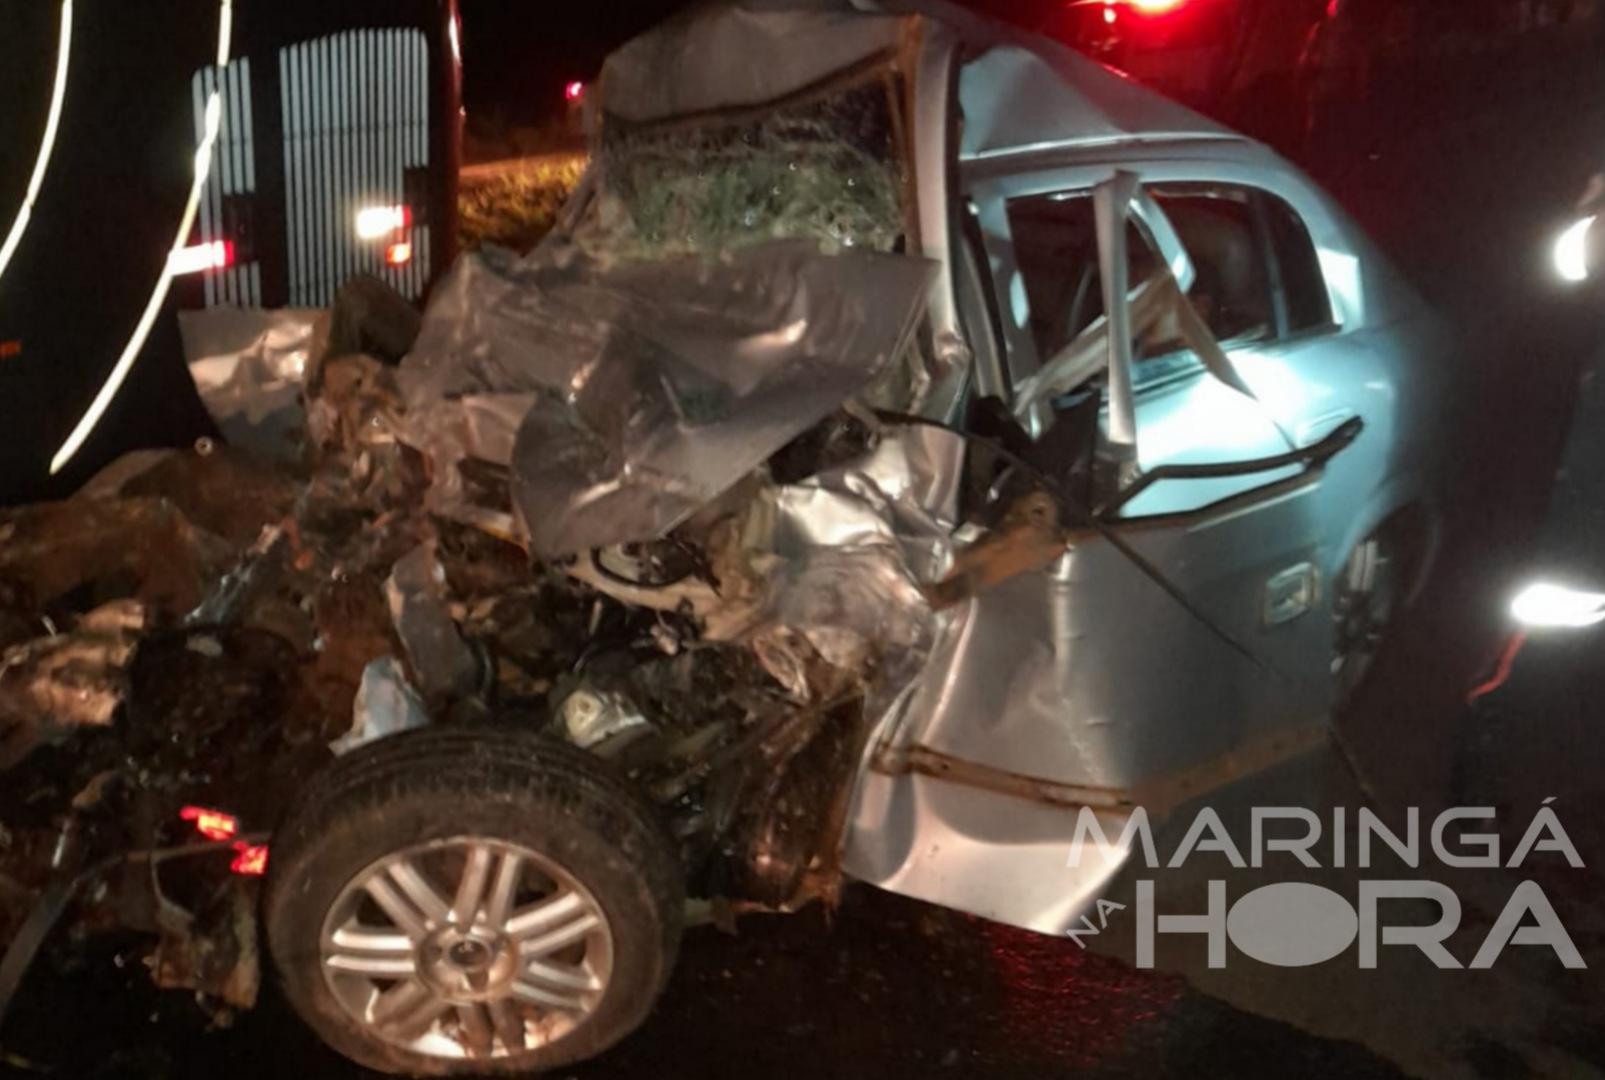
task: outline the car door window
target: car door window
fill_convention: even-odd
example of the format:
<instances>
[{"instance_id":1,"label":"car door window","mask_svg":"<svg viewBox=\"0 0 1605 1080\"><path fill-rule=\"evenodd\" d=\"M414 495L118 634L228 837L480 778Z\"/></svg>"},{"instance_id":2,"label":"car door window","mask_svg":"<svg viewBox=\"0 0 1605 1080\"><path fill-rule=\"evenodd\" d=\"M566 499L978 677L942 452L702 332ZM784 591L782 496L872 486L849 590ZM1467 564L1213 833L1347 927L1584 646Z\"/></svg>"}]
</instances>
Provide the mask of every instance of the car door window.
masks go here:
<instances>
[{"instance_id":1,"label":"car door window","mask_svg":"<svg viewBox=\"0 0 1605 1080\"><path fill-rule=\"evenodd\" d=\"M1044 363L1070 345L1105 314L1093 204L1090 191L1012 199L1007 206L1016 264L1024 285L1029 329L1039 357ZM1127 243L1131 264L1131 282L1141 282L1163 266L1135 222L1127 225Z\"/></svg>"},{"instance_id":2,"label":"car door window","mask_svg":"<svg viewBox=\"0 0 1605 1080\"><path fill-rule=\"evenodd\" d=\"M1165 465L1221 464L1272 457L1291 448L1290 438L1232 368L1229 355L1331 322L1308 234L1292 211L1264 192L1244 186L1204 182L1147 183L1125 219L1131 313L1136 465L1140 473ZM1101 392L1108 351L1093 193L1079 191L1014 198L1006 206L1016 271L1015 316L1042 360L1041 377L1022 386L1022 399L1053 402L1049 429L1091 389ZM1161 483L1134 498L1122 511L1122 517L1184 512L1298 472L1292 469ZM1279 253L1284 250L1298 263L1284 279Z\"/></svg>"},{"instance_id":3,"label":"car door window","mask_svg":"<svg viewBox=\"0 0 1605 1080\"><path fill-rule=\"evenodd\" d=\"M1273 266L1285 297L1286 323L1283 334L1301 334L1335 328L1330 297L1313 242L1303 221L1287 203L1273 196L1262 194L1259 201L1263 208L1270 246L1274 254Z\"/></svg>"},{"instance_id":4,"label":"car door window","mask_svg":"<svg viewBox=\"0 0 1605 1080\"><path fill-rule=\"evenodd\" d=\"M1230 349L1332 327L1330 303L1313 244L1302 221L1284 201L1254 188L1194 181L1149 185L1148 191L1171 224L1193 263L1195 278L1187 294L1189 303L1221 345ZM1015 198L1007 206L1016 262L1023 282L1029 329L1039 357L1046 363L1104 315L1091 194L1083 191ZM1199 364L1166 320L1135 341L1135 380L1140 389L1197 369ZM1135 287L1163 270L1164 263L1151 239L1135 219L1128 225L1129 279Z\"/></svg>"},{"instance_id":5,"label":"car door window","mask_svg":"<svg viewBox=\"0 0 1605 1080\"><path fill-rule=\"evenodd\" d=\"M1219 342L1230 343L1264 340L1274 335L1276 325L1265 249L1257 238L1250 191L1242 188L1192 184L1150 186L1150 193L1170 221L1192 260L1196 277L1188 299Z\"/></svg>"}]
</instances>

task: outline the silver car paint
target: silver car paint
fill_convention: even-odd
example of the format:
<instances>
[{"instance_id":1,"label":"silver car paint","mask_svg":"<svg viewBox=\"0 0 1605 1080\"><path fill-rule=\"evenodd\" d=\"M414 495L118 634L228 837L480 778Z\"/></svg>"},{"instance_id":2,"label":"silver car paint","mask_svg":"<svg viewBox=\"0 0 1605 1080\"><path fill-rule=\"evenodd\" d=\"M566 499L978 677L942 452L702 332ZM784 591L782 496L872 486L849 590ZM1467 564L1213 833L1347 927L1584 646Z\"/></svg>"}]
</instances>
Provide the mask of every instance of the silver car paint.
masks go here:
<instances>
[{"instance_id":1,"label":"silver car paint","mask_svg":"<svg viewBox=\"0 0 1605 1080\"><path fill-rule=\"evenodd\" d=\"M1223 627L1276 670L1269 675L1221 642L1102 539L1082 540L1047 570L1014 578L945 614L924 677L872 737L844 841L848 873L894 891L1044 932L1061 932L1078 918L1119 866L1123 852L1073 871L1065 865L1078 814L1063 793L1085 792L1114 836L1137 798L1176 777L1238 778L1232 755L1251 745L1272 746L1267 762L1308 749L1330 706L1331 623L1325 587L1355 544L1404 505L1431 506L1431 446L1445 396L1440 339L1417 300L1326 196L1274 153L1095 68L1078 57L1001 45L967 64L958 81L965 131L956 180L977 208L998 296L1018 296L1003 200L1020 195L1088 188L1124 169L1146 181L1209 180L1260 188L1286 201L1305 222L1316 248L1335 316L1331 330L1231 351L1254 401L1201 374L1137 395L1140 464L1246 460L1285 449L1284 432L1306 446L1352 415L1365 420L1364 434L1319 477L1247 509L1178 523L1130 526L1125 539ZM924 221L962 194L946 189L950 172L927 165L948 137L928 121L952 108L947 80L921 83L915 140ZM1191 510L1277 477L1159 483L1126 511L1132 517ZM1038 363L1018 306L1000 300L1010 375L1027 377ZM1291 573L1313 575L1320 599L1307 610L1267 617L1271 585ZM992 780L984 784L905 766L912 753L932 755ZM952 44L938 35L927 48L945 53ZM921 71L943 66L927 56Z\"/></svg>"}]
</instances>

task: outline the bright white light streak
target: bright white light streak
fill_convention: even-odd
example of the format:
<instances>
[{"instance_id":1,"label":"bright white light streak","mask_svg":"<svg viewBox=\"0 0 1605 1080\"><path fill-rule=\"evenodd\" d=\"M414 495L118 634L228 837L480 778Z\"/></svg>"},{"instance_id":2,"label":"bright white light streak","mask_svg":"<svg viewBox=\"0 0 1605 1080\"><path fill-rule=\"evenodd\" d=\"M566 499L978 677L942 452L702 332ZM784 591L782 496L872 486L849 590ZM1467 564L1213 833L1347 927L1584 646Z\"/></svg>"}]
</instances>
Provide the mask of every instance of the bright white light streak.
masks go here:
<instances>
[{"instance_id":1,"label":"bright white light streak","mask_svg":"<svg viewBox=\"0 0 1605 1080\"><path fill-rule=\"evenodd\" d=\"M1605 594L1580 591L1549 583L1539 582L1527 586L1511 602L1511 613L1515 619L1525 625L1533 627L1568 628L1583 628L1605 622Z\"/></svg>"},{"instance_id":2,"label":"bright white light streak","mask_svg":"<svg viewBox=\"0 0 1605 1080\"><path fill-rule=\"evenodd\" d=\"M229 242L218 240L175 250L169 253L167 265L168 274L173 277L182 276L213 269L226 268L232 261L233 254Z\"/></svg>"},{"instance_id":3,"label":"bright white light streak","mask_svg":"<svg viewBox=\"0 0 1605 1080\"><path fill-rule=\"evenodd\" d=\"M1588 235L1596 220L1593 215L1578 221L1564 231L1556 240L1553 251L1554 266L1561 278L1567 282L1576 283L1587 280L1589 273L1587 243Z\"/></svg>"},{"instance_id":4,"label":"bright white light streak","mask_svg":"<svg viewBox=\"0 0 1605 1080\"><path fill-rule=\"evenodd\" d=\"M73 20L73 0L63 0L61 8L61 21L56 68L52 96L43 137L23 201L0 249L0 277L2 277L29 224L34 203L42 186L55 143L67 85Z\"/></svg>"},{"instance_id":5,"label":"bright white light streak","mask_svg":"<svg viewBox=\"0 0 1605 1080\"><path fill-rule=\"evenodd\" d=\"M374 240L382 238L404 229L408 226L408 208L402 204L393 206L372 206L360 208L355 217L355 233L361 240Z\"/></svg>"},{"instance_id":6,"label":"bright white light streak","mask_svg":"<svg viewBox=\"0 0 1605 1080\"><path fill-rule=\"evenodd\" d=\"M53 457L49 471L54 476L73 458L96 426L136 360L166 299L173 277L170 262L173 252L182 249L191 232L209 171L213 149L221 124L221 96L214 90L207 103L203 136L195 154L194 179L169 257L133 333L104 383L84 414ZM220 0L218 66L226 68L230 53L233 0Z\"/></svg>"},{"instance_id":7,"label":"bright white light streak","mask_svg":"<svg viewBox=\"0 0 1605 1080\"><path fill-rule=\"evenodd\" d=\"M221 6L219 16L218 46L216 66L220 68L224 67L229 63L231 50L232 30L233 0L221 0Z\"/></svg>"}]
</instances>

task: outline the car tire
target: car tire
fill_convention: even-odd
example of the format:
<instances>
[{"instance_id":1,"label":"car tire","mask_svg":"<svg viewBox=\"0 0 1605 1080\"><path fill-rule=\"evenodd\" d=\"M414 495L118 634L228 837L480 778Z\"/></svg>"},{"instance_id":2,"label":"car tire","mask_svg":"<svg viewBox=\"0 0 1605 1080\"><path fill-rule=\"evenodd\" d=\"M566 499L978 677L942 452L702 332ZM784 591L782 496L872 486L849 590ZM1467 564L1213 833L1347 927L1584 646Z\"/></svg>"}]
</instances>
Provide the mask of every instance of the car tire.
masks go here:
<instances>
[{"instance_id":1,"label":"car tire","mask_svg":"<svg viewBox=\"0 0 1605 1080\"><path fill-rule=\"evenodd\" d=\"M653 809L598 760L565 744L506 730L428 729L383 739L344 756L310 782L273 837L263 912L269 948L286 997L303 1020L336 1051L367 1068L406 1075L512 1074L563 1066L597 1055L630 1033L646 1018L672 970L682 926L685 879L671 838Z\"/></svg>"}]
</instances>

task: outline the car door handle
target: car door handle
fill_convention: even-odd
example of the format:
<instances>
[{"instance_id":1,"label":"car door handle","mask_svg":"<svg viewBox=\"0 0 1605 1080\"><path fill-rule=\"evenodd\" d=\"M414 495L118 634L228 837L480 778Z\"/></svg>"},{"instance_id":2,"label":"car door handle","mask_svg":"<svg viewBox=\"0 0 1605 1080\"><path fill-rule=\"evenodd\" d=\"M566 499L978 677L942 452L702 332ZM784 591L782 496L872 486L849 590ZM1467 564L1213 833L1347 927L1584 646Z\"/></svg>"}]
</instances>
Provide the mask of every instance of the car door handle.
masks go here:
<instances>
[{"instance_id":1,"label":"car door handle","mask_svg":"<svg viewBox=\"0 0 1605 1080\"><path fill-rule=\"evenodd\" d=\"M1262 623L1268 629L1291 621L1302 615L1314 605L1318 596L1317 577L1313 564L1305 562L1285 569L1268 580L1265 584L1262 607Z\"/></svg>"},{"instance_id":2,"label":"car door handle","mask_svg":"<svg viewBox=\"0 0 1605 1080\"><path fill-rule=\"evenodd\" d=\"M1344 407L1328 412L1302 423L1295 432L1295 440L1299 448L1308 447L1320 441L1344 423L1356 416L1354 409Z\"/></svg>"}]
</instances>

